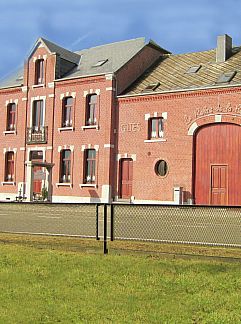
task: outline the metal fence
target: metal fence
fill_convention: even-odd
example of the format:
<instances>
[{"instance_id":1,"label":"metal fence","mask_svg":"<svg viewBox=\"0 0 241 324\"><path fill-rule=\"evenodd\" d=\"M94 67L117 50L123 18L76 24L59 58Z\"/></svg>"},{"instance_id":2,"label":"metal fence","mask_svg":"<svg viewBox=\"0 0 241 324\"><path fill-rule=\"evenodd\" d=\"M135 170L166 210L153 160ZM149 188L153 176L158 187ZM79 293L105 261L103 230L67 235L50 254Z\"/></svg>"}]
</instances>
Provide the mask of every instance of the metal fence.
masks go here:
<instances>
[{"instance_id":1,"label":"metal fence","mask_svg":"<svg viewBox=\"0 0 241 324\"><path fill-rule=\"evenodd\" d=\"M97 222L98 218L97 205L87 204L56 204L34 203L12 203L0 203L0 232L21 233L55 235L60 235L96 238L98 229Z\"/></svg>"},{"instance_id":2,"label":"metal fence","mask_svg":"<svg viewBox=\"0 0 241 324\"><path fill-rule=\"evenodd\" d=\"M139 205L114 205L112 218L113 220L113 239L119 239L149 241L167 242L174 243L185 243L204 244L226 246L236 246L241 247L241 207L226 207L195 206Z\"/></svg>"},{"instance_id":3,"label":"metal fence","mask_svg":"<svg viewBox=\"0 0 241 324\"><path fill-rule=\"evenodd\" d=\"M0 203L0 232L20 233L74 236L99 239L103 240L104 244L104 253L108 253L107 244L107 240L131 240L160 242L179 243L202 244L241 247L241 207L235 207L185 206L163 205L130 205L122 204L71 204L15 203Z\"/></svg>"}]
</instances>

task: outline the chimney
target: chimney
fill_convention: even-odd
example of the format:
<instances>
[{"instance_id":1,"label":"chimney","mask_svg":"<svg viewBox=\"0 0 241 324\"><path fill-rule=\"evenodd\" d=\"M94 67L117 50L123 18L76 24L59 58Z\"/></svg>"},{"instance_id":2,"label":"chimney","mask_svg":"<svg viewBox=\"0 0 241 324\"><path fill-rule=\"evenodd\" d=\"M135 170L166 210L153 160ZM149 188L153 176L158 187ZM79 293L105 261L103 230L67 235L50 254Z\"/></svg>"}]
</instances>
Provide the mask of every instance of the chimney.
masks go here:
<instances>
[{"instance_id":1,"label":"chimney","mask_svg":"<svg viewBox=\"0 0 241 324\"><path fill-rule=\"evenodd\" d=\"M216 62L219 63L225 62L232 54L232 38L226 34L225 35L219 36L217 37L217 41L216 58Z\"/></svg>"}]
</instances>

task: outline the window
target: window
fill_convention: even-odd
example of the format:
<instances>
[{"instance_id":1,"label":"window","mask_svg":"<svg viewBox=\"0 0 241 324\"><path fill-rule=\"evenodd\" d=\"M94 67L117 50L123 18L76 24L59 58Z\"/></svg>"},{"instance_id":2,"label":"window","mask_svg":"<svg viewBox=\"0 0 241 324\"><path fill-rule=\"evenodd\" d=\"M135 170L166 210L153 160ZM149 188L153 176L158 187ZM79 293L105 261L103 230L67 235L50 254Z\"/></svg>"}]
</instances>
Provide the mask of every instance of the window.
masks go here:
<instances>
[{"instance_id":1,"label":"window","mask_svg":"<svg viewBox=\"0 0 241 324\"><path fill-rule=\"evenodd\" d=\"M8 152L6 153L5 164L5 181L8 182L13 182L14 180L14 152Z\"/></svg>"},{"instance_id":2,"label":"window","mask_svg":"<svg viewBox=\"0 0 241 324\"><path fill-rule=\"evenodd\" d=\"M143 92L151 92L155 90L159 87L160 83L161 82L157 82L155 83L151 83L146 86L142 91Z\"/></svg>"},{"instance_id":3,"label":"window","mask_svg":"<svg viewBox=\"0 0 241 324\"><path fill-rule=\"evenodd\" d=\"M96 125L97 120L96 119L97 98L97 95L95 94L90 94L92 95L88 95L86 101L87 99L86 116L86 125Z\"/></svg>"},{"instance_id":4,"label":"window","mask_svg":"<svg viewBox=\"0 0 241 324\"><path fill-rule=\"evenodd\" d=\"M71 181L71 151L69 150L62 150L61 154L60 169L60 183L70 183Z\"/></svg>"},{"instance_id":5,"label":"window","mask_svg":"<svg viewBox=\"0 0 241 324\"><path fill-rule=\"evenodd\" d=\"M196 65L198 66L193 66L189 67L189 68L186 73L190 74L194 74L198 72L201 67L201 65Z\"/></svg>"},{"instance_id":6,"label":"window","mask_svg":"<svg viewBox=\"0 0 241 324\"><path fill-rule=\"evenodd\" d=\"M35 66L35 84L43 84L44 82L44 60L42 59L40 59L36 61Z\"/></svg>"},{"instance_id":7,"label":"window","mask_svg":"<svg viewBox=\"0 0 241 324\"><path fill-rule=\"evenodd\" d=\"M164 134L163 130L163 119L162 117L159 117L155 118L150 118L149 121L149 139L156 139L163 138Z\"/></svg>"},{"instance_id":8,"label":"window","mask_svg":"<svg viewBox=\"0 0 241 324\"><path fill-rule=\"evenodd\" d=\"M236 71L232 72L228 72L224 73L221 75L219 77L217 81L217 83L223 83L230 82L236 74Z\"/></svg>"},{"instance_id":9,"label":"window","mask_svg":"<svg viewBox=\"0 0 241 324\"><path fill-rule=\"evenodd\" d=\"M85 151L85 164L84 168L85 172L84 177L84 183L89 184L94 184L96 181L96 150L94 149L89 149Z\"/></svg>"},{"instance_id":10,"label":"window","mask_svg":"<svg viewBox=\"0 0 241 324\"><path fill-rule=\"evenodd\" d=\"M102 59L104 60L100 60L93 65L91 66L93 67L97 67L101 66L107 62L109 60L107 59Z\"/></svg>"},{"instance_id":11,"label":"window","mask_svg":"<svg viewBox=\"0 0 241 324\"><path fill-rule=\"evenodd\" d=\"M73 101L73 97L67 97L63 99L62 114L62 127L72 127L72 119Z\"/></svg>"},{"instance_id":12,"label":"window","mask_svg":"<svg viewBox=\"0 0 241 324\"><path fill-rule=\"evenodd\" d=\"M6 129L7 131L11 131L15 130L16 116L16 104L14 103L10 103L12 104L8 104L7 109L7 122Z\"/></svg>"},{"instance_id":13,"label":"window","mask_svg":"<svg viewBox=\"0 0 241 324\"><path fill-rule=\"evenodd\" d=\"M40 129L43 125L43 100L37 100L33 102L32 120L32 126L34 130L39 131Z\"/></svg>"},{"instance_id":14,"label":"window","mask_svg":"<svg viewBox=\"0 0 241 324\"><path fill-rule=\"evenodd\" d=\"M155 168L155 173L159 176L163 177L166 176L168 170L168 166L166 161L164 160L160 160L156 163Z\"/></svg>"}]
</instances>

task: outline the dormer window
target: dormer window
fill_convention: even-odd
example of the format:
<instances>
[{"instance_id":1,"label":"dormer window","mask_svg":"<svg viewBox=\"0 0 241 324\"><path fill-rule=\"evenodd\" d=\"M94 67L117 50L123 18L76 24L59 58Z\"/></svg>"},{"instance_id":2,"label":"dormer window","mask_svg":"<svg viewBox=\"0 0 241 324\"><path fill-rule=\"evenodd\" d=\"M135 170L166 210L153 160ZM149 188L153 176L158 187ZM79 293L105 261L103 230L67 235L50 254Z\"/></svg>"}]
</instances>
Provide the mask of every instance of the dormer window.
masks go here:
<instances>
[{"instance_id":1,"label":"dormer window","mask_svg":"<svg viewBox=\"0 0 241 324\"><path fill-rule=\"evenodd\" d=\"M96 62L96 63L91 66L93 67L98 67L103 65L109 60L107 59L102 59L104 60L100 60Z\"/></svg>"},{"instance_id":2,"label":"dormer window","mask_svg":"<svg viewBox=\"0 0 241 324\"><path fill-rule=\"evenodd\" d=\"M42 59L40 59L36 61L35 66L35 84L43 84L44 82L44 60Z\"/></svg>"},{"instance_id":3,"label":"dormer window","mask_svg":"<svg viewBox=\"0 0 241 324\"><path fill-rule=\"evenodd\" d=\"M160 83L161 82L157 82L155 83L151 83L146 86L143 90L142 92L150 92L154 91L159 87Z\"/></svg>"}]
</instances>

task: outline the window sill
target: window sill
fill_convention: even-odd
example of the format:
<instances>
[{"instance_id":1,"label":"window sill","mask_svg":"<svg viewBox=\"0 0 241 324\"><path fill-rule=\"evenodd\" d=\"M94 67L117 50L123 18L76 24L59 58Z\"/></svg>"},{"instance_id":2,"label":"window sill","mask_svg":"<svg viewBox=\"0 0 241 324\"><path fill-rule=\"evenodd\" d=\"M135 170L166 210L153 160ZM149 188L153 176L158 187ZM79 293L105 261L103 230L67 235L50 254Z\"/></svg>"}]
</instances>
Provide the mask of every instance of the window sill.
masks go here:
<instances>
[{"instance_id":1,"label":"window sill","mask_svg":"<svg viewBox=\"0 0 241 324\"><path fill-rule=\"evenodd\" d=\"M97 129L98 131L99 127L98 125L85 125L87 126L82 126L81 128L82 130L89 129Z\"/></svg>"},{"instance_id":2,"label":"window sill","mask_svg":"<svg viewBox=\"0 0 241 324\"><path fill-rule=\"evenodd\" d=\"M97 184L93 184L89 183L91 184L79 184L80 188L84 187L88 187L97 188Z\"/></svg>"},{"instance_id":3,"label":"window sill","mask_svg":"<svg viewBox=\"0 0 241 324\"><path fill-rule=\"evenodd\" d=\"M73 185L71 184L73 183L56 183L56 186L59 187L71 187L71 189Z\"/></svg>"},{"instance_id":4,"label":"window sill","mask_svg":"<svg viewBox=\"0 0 241 324\"><path fill-rule=\"evenodd\" d=\"M74 129L74 127L62 127L58 128L58 130L59 132L64 131L73 131Z\"/></svg>"},{"instance_id":5,"label":"window sill","mask_svg":"<svg viewBox=\"0 0 241 324\"><path fill-rule=\"evenodd\" d=\"M35 88L41 88L42 86L42 88L46 85L42 84L35 84L37 85L32 85L33 90Z\"/></svg>"},{"instance_id":6,"label":"window sill","mask_svg":"<svg viewBox=\"0 0 241 324\"><path fill-rule=\"evenodd\" d=\"M161 139L156 139L144 140L145 143L150 143L161 142L165 142L168 140L164 139L160 138Z\"/></svg>"},{"instance_id":7,"label":"window sill","mask_svg":"<svg viewBox=\"0 0 241 324\"><path fill-rule=\"evenodd\" d=\"M16 136L16 130L11 130L7 131L3 131L3 133L4 135L9 134L15 134Z\"/></svg>"},{"instance_id":8,"label":"window sill","mask_svg":"<svg viewBox=\"0 0 241 324\"><path fill-rule=\"evenodd\" d=\"M2 184L0 185L8 185L15 186L16 183L12 181L4 181L0 183Z\"/></svg>"}]
</instances>

